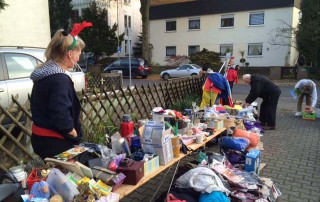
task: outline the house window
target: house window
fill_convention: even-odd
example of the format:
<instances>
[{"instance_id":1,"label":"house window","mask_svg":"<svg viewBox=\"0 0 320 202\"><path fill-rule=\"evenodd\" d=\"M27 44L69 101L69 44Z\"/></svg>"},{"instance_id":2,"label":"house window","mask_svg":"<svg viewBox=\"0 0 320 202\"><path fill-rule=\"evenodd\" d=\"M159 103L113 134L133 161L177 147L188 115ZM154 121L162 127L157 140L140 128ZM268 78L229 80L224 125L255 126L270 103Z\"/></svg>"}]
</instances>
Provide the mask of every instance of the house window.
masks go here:
<instances>
[{"instance_id":1,"label":"house window","mask_svg":"<svg viewBox=\"0 0 320 202\"><path fill-rule=\"evenodd\" d=\"M189 19L189 30L199 30L200 28L200 19Z\"/></svg>"},{"instance_id":2,"label":"house window","mask_svg":"<svg viewBox=\"0 0 320 202\"><path fill-rule=\"evenodd\" d=\"M232 52L231 53L233 52L233 44L221 44L220 47L220 55L222 56L226 56L226 53Z\"/></svg>"},{"instance_id":3,"label":"house window","mask_svg":"<svg viewBox=\"0 0 320 202\"><path fill-rule=\"evenodd\" d=\"M254 44L248 44L248 56L261 56L262 54L263 44L261 43L256 43Z\"/></svg>"},{"instance_id":4,"label":"house window","mask_svg":"<svg viewBox=\"0 0 320 202\"><path fill-rule=\"evenodd\" d=\"M125 40L125 54L129 54L129 49L130 51L130 56L132 53L132 49L131 44L132 46L131 40ZM128 46L130 45L130 47ZM130 41L130 44L129 43Z\"/></svg>"},{"instance_id":5,"label":"house window","mask_svg":"<svg viewBox=\"0 0 320 202\"><path fill-rule=\"evenodd\" d=\"M249 20L249 25L263 25L264 23L264 13L250 13Z\"/></svg>"},{"instance_id":6,"label":"house window","mask_svg":"<svg viewBox=\"0 0 320 202\"><path fill-rule=\"evenodd\" d=\"M124 0L124 4L125 4L129 5L131 2L131 0Z\"/></svg>"},{"instance_id":7,"label":"house window","mask_svg":"<svg viewBox=\"0 0 320 202\"><path fill-rule=\"evenodd\" d=\"M166 31L176 31L176 21L166 21Z\"/></svg>"},{"instance_id":8,"label":"house window","mask_svg":"<svg viewBox=\"0 0 320 202\"><path fill-rule=\"evenodd\" d=\"M221 27L233 27L234 25L234 15L232 14L230 15L222 15L221 18Z\"/></svg>"},{"instance_id":9,"label":"house window","mask_svg":"<svg viewBox=\"0 0 320 202\"><path fill-rule=\"evenodd\" d=\"M188 56L190 56L195 53L200 51L200 46L188 46Z\"/></svg>"},{"instance_id":10,"label":"house window","mask_svg":"<svg viewBox=\"0 0 320 202\"><path fill-rule=\"evenodd\" d=\"M167 46L166 49L166 56L176 56L176 46Z\"/></svg>"},{"instance_id":11,"label":"house window","mask_svg":"<svg viewBox=\"0 0 320 202\"><path fill-rule=\"evenodd\" d=\"M124 28L129 28L127 27L131 28L131 16L127 15L124 15Z\"/></svg>"}]
</instances>

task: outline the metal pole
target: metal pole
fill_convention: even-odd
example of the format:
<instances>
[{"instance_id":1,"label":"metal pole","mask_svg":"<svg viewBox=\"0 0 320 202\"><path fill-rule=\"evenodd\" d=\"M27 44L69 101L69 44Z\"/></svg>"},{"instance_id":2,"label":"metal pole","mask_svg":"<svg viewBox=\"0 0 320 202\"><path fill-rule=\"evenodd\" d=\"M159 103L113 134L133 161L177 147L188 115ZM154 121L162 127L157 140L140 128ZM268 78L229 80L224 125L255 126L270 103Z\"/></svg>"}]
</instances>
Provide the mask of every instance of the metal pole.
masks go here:
<instances>
[{"instance_id":1,"label":"metal pole","mask_svg":"<svg viewBox=\"0 0 320 202\"><path fill-rule=\"evenodd\" d=\"M119 61L119 56L120 52L119 51L120 49L119 44L120 46L119 41L119 16L118 1L120 0L116 0L117 2L117 27L118 25L117 32L117 42L118 46L117 44L118 48L117 46L118 51L117 49L117 55ZM131 87L131 82L130 85Z\"/></svg>"},{"instance_id":2,"label":"metal pole","mask_svg":"<svg viewBox=\"0 0 320 202\"><path fill-rule=\"evenodd\" d=\"M129 73L130 81L129 83L131 88L131 83L132 85L131 80L132 82L131 74L132 76L131 71L131 28L129 27L127 27L128 41L128 45L129 61Z\"/></svg>"}]
</instances>

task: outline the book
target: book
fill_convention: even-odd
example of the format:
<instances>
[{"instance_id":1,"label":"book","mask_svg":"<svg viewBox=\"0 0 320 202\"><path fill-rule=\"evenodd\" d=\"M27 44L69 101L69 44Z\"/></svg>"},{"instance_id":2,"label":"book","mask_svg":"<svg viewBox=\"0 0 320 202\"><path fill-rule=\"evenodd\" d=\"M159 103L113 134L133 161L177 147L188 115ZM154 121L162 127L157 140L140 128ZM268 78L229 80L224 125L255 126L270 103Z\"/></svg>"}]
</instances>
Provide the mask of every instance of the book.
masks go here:
<instances>
[{"instance_id":1,"label":"book","mask_svg":"<svg viewBox=\"0 0 320 202\"><path fill-rule=\"evenodd\" d=\"M69 171L74 172L83 177L87 177L91 179L93 178L93 174L91 169L88 167L77 161L66 161L58 159L52 158L45 158L44 161L46 162L50 162L55 164L56 165L60 166L65 169Z\"/></svg>"},{"instance_id":2,"label":"book","mask_svg":"<svg viewBox=\"0 0 320 202\"><path fill-rule=\"evenodd\" d=\"M54 157L54 158L62 160L68 160L72 159L82 153L88 150L90 148L79 146L75 146L75 147L70 149L55 156Z\"/></svg>"}]
</instances>

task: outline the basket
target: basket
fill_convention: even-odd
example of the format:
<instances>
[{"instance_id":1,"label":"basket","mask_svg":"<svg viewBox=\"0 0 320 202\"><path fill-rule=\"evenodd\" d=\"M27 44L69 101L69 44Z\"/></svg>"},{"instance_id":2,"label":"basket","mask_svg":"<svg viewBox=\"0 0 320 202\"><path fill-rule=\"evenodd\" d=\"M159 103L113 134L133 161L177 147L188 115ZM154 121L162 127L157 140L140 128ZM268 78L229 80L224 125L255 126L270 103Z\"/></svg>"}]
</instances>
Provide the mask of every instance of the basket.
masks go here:
<instances>
[{"instance_id":1,"label":"basket","mask_svg":"<svg viewBox=\"0 0 320 202\"><path fill-rule=\"evenodd\" d=\"M41 180L46 181L46 178L40 177L38 177L42 175L41 174L39 176L39 173L41 173L41 170L43 169L39 168L36 168L32 169L32 170L29 176L28 175L27 183L29 192L30 192L34 183L41 181Z\"/></svg>"}]
</instances>

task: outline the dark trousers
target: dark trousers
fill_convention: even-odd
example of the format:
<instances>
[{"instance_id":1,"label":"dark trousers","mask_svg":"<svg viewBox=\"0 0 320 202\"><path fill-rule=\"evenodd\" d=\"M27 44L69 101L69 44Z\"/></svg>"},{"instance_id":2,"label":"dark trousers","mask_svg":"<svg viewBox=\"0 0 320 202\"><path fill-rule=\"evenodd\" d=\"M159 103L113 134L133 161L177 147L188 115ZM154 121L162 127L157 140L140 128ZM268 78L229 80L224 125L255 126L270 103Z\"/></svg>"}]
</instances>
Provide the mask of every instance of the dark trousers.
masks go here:
<instances>
[{"instance_id":1,"label":"dark trousers","mask_svg":"<svg viewBox=\"0 0 320 202\"><path fill-rule=\"evenodd\" d=\"M298 98L297 107L297 112L301 112L302 110L302 106L304 97L306 97L306 105L309 105L310 106L312 102L312 98L309 94L305 93L301 94Z\"/></svg>"},{"instance_id":2,"label":"dark trousers","mask_svg":"<svg viewBox=\"0 0 320 202\"><path fill-rule=\"evenodd\" d=\"M231 92L232 92L233 86L234 81L229 81L229 84Z\"/></svg>"},{"instance_id":3,"label":"dark trousers","mask_svg":"<svg viewBox=\"0 0 320 202\"><path fill-rule=\"evenodd\" d=\"M274 127L276 126L276 111L278 102L281 92L281 91L277 86L277 89L273 95L269 97L263 98L263 100L260 106L260 114L259 119L261 123L266 123L268 127L269 126Z\"/></svg>"},{"instance_id":4,"label":"dark trousers","mask_svg":"<svg viewBox=\"0 0 320 202\"><path fill-rule=\"evenodd\" d=\"M31 138L31 142L34 152L38 155L43 159L44 159L47 157L54 157L54 156L63 152L71 148L73 148L73 144L67 140L66 139L62 139L51 137L40 136L32 134Z\"/></svg>"}]
</instances>

